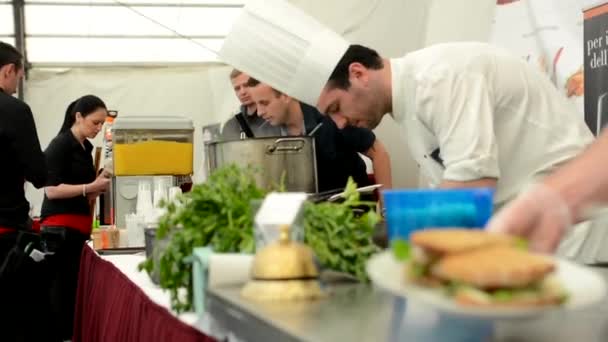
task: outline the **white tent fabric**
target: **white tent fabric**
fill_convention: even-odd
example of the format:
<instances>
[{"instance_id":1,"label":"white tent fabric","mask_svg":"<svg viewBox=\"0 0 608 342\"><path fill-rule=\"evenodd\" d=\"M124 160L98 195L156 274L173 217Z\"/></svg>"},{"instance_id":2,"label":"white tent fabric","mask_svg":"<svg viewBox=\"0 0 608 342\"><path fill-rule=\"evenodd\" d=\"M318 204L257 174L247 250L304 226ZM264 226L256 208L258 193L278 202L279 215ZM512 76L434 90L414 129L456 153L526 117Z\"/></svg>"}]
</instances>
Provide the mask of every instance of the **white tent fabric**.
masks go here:
<instances>
[{"instance_id":1,"label":"white tent fabric","mask_svg":"<svg viewBox=\"0 0 608 342\"><path fill-rule=\"evenodd\" d=\"M195 126L195 170L201 170L203 154L201 127L211 123L219 122L238 108L238 102L232 91L228 75L231 68L213 64L207 66L195 67L148 68L127 68L73 69L65 71L32 70L25 91L27 100L34 114L41 144L44 149L57 133L63 121L65 110L68 104L82 95L94 94L102 98L110 109L118 110L120 116L131 115L178 115L191 118ZM27 194L32 205L34 214L39 213L43 192L28 185ZM93 144L101 147L102 137L100 133Z\"/></svg>"},{"instance_id":2,"label":"white tent fabric","mask_svg":"<svg viewBox=\"0 0 608 342\"><path fill-rule=\"evenodd\" d=\"M8 35L13 33L14 27L13 17L12 13L12 9L10 5L6 4L0 4L0 35Z\"/></svg>"},{"instance_id":3,"label":"white tent fabric","mask_svg":"<svg viewBox=\"0 0 608 342\"><path fill-rule=\"evenodd\" d=\"M68 103L81 95L90 93L98 95L105 100L109 107L119 110L120 115L146 115L157 114L184 115L193 118L197 130L195 134L195 170L200 170L200 163L202 159L201 126L223 120L238 107L228 79L229 67L210 64L205 66L191 66L156 68L139 67L121 68L76 68L59 71L33 69L26 84L25 99L33 108L42 145L46 146L58 130ZM329 2L318 0L294 0L293 2L353 42L371 46L385 56L394 57L424 46L430 43L459 40L487 40L494 6L487 0L472 0L458 4L451 0L420 1L416 0L337 0ZM418 169L408 152L403 138L391 119L387 117L376 130L377 135L387 147L392 160L394 185L400 187L416 187L418 183ZM28 196L34 207L33 213L38 214L43 194L28 186ZM139 48L126 44L120 48L124 54L138 52ZM52 53L53 40L49 40L49 47L45 48L46 53ZM84 50L95 51L96 46L80 46ZM162 51L163 46L159 44L154 52ZM176 54L188 53L179 50Z\"/></svg>"}]
</instances>

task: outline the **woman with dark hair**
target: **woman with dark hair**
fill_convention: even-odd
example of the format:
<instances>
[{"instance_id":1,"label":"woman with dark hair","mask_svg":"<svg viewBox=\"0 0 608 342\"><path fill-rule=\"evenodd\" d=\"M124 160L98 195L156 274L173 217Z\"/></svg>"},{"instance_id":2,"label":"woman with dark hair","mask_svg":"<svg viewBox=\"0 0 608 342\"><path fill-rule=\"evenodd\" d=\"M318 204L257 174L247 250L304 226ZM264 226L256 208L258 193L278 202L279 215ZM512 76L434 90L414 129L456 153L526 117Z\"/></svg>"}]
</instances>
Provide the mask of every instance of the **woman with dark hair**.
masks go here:
<instances>
[{"instance_id":1,"label":"woman with dark hair","mask_svg":"<svg viewBox=\"0 0 608 342\"><path fill-rule=\"evenodd\" d=\"M86 95L71 103L66 111L64 122L58 134L51 142L45 151L48 168L48 178L41 213L42 235L49 250L55 254L49 258L51 278L50 294L52 311L52 317L55 321L57 337L65 340L72 338L75 300L81 251L85 243L90 237L92 225L91 206L98 195L108 187L110 179L103 173L97 178L92 157L93 146L89 140L95 137L101 130L107 114L106 106L102 100L92 95Z\"/></svg>"}]
</instances>

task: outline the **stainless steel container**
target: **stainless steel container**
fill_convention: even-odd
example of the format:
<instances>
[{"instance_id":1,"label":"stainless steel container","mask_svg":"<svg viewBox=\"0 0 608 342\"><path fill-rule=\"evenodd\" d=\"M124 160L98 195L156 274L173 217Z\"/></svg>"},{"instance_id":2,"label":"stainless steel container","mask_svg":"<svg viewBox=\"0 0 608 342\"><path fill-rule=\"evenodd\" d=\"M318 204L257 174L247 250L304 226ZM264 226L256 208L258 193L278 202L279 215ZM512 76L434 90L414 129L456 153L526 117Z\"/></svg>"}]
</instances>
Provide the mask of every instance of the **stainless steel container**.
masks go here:
<instances>
[{"instance_id":1,"label":"stainless steel container","mask_svg":"<svg viewBox=\"0 0 608 342\"><path fill-rule=\"evenodd\" d=\"M153 228L145 228L144 230L145 242L145 252L146 258L148 258L152 257L156 240L156 236L157 228L155 227Z\"/></svg>"},{"instance_id":2,"label":"stainless steel container","mask_svg":"<svg viewBox=\"0 0 608 342\"><path fill-rule=\"evenodd\" d=\"M168 235L161 240L157 239L157 226L149 226L144 229L145 243L145 248L146 258L152 258L153 260L154 268L150 277L153 282L158 285L159 283L159 275L158 271L160 266L160 257L161 255L167 247L170 241L170 237Z\"/></svg>"},{"instance_id":3,"label":"stainless steel container","mask_svg":"<svg viewBox=\"0 0 608 342\"><path fill-rule=\"evenodd\" d=\"M287 191L298 191L310 193L316 193L318 188L316 160L314 138L310 137L282 137L278 138L259 138L231 141L209 142L205 144L208 174L218 168L230 164L235 164L243 167L252 166L260 170L255 174L258 186L267 189L275 188L281 183L282 177Z\"/></svg>"},{"instance_id":4,"label":"stainless steel container","mask_svg":"<svg viewBox=\"0 0 608 342\"><path fill-rule=\"evenodd\" d=\"M154 253L156 245L156 236L157 228L156 227L152 228L144 228L145 244L145 254L147 259L152 258L153 260L154 267L150 277L153 283L159 285L159 275L157 271L159 266L158 254L155 255Z\"/></svg>"}]
</instances>

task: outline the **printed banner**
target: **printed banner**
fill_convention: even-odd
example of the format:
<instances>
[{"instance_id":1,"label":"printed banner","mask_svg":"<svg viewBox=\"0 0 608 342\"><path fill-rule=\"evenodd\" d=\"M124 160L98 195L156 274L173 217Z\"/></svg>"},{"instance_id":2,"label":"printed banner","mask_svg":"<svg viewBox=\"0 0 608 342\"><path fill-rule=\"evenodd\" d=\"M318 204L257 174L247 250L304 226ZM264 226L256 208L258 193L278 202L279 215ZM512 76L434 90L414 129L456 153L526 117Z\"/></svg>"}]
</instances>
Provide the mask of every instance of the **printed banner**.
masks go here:
<instances>
[{"instance_id":1,"label":"printed banner","mask_svg":"<svg viewBox=\"0 0 608 342\"><path fill-rule=\"evenodd\" d=\"M580 48L583 44L583 24L582 5L580 0L498 0L495 15L490 42L495 45L504 47L528 61L537 65L540 70L546 74L559 91L573 103L583 116L585 108L584 95L585 84L583 70L583 52Z\"/></svg>"},{"instance_id":2,"label":"printed banner","mask_svg":"<svg viewBox=\"0 0 608 342\"><path fill-rule=\"evenodd\" d=\"M586 92L585 97L585 119L591 130L597 135L608 122L608 3L587 9L584 13L584 46L585 78L584 80Z\"/></svg>"}]
</instances>

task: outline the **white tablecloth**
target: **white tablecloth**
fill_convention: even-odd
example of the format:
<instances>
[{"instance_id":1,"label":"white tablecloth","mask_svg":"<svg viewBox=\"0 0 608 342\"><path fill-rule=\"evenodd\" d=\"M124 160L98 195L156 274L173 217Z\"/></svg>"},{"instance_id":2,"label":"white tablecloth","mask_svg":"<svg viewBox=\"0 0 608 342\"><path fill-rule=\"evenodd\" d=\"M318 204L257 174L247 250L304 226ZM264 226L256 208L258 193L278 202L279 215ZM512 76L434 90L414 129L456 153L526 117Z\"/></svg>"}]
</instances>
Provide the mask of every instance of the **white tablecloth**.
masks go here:
<instances>
[{"instance_id":1,"label":"white tablecloth","mask_svg":"<svg viewBox=\"0 0 608 342\"><path fill-rule=\"evenodd\" d=\"M164 307L183 322L196 328L204 334L212 337L220 341L227 339L234 340L232 336L218 325L207 313L200 318L193 312L178 314L171 310L170 299L170 295L168 291L162 289L152 282L146 271L138 271L138 265L145 260L145 256L140 254L134 255L105 255L100 257L110 262L131 280L135 284L142 289L145 294L153 301L159 305Z\"/></svg>"}]
</instances>

